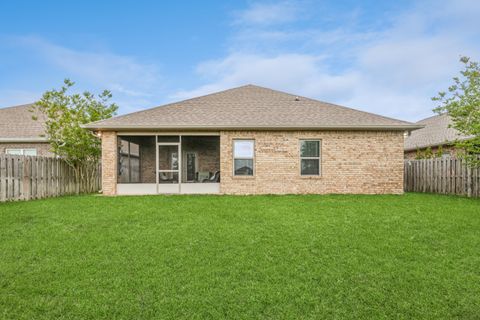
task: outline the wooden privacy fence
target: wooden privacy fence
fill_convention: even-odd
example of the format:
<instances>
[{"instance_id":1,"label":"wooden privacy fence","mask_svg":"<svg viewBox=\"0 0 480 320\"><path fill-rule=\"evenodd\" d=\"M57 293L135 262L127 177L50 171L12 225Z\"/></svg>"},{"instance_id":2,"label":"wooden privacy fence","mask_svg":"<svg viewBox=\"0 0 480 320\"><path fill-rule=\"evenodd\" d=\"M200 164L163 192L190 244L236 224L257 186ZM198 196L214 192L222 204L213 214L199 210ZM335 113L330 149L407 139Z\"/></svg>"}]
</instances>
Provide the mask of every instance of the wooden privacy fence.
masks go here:
<instances>
[{"instance_id":1,"label":"wooden privacy fence","mask_svg":"<svg viewBox=\"0 0 480 320\"><path fill-rule=\"evenodd\" d=\"M405 160L404 167L404 190L412 192L421 192L460 195L471 197L480 197L480 168L467 168L464 160L451 158L435 158L431 159L411 160Z\"/></svg>"},{"instance_id":2,"label":"wooden privacy fence","mask_svg":"<svg viewBox=\"0 0 480 320\"><path fill-rule=\"evenodd\" d=\"M27 156L0 155L0 202L14 200L23 200L38 199L80 193L94 192L100 190L101 186L101 181L100 166L98 165L93 169L94 178L92 184L77 181L74 171L66 162L59 158Z\"/></svg>"}]
</instances>

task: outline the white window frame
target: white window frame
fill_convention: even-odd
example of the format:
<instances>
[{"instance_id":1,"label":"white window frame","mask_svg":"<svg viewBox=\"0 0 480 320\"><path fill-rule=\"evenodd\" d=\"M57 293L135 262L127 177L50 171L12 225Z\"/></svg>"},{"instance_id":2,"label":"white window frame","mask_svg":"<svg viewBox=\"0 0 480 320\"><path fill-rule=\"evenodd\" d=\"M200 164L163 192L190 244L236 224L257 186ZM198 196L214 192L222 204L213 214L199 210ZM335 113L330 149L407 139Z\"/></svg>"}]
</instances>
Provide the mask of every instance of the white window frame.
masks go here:
<instances>
[{"instance_id":1,"label":"white window frame","mask_svg":"<svg viewBox=\"0 0 480 320\"><path fill-rule=\"evenodd\" d=\"M25 151L34 151L35 154L29 156L37 156L37 149L35 148L8 148L6 149L5 150L5 154L14 155L18 155L16 154L10 154L11 151L20 151L21 154L19 155L25 155Z\"/></svg>"},{"instance_id":2,"label":"white window frame","mask_svg":"<svg viewBox=\"0 0 480 320\"><path fill-rule=\"evenodd\" d=\"M256 171L255 158L256 153L255 150L255 140L253 139L233 139L232 144L232 154L233 158L232 167L233 176L238 177L251 177L255 176ZM252 158L242 157L236 157L235 154L235 143L238 142L252 142L253 144L253 154ZM235 172L235 160L252 160L252 174L250 175L237 175Z\"/></svg>"},{"instance_id":3,"label":"white window frame","mask_svg":"<svg viewBox=\"0 0 480 320\"><path fill-rule=\"evenodd\" d=\"M322 174L321 160L322 154L322 140L320 139L299 139L299 144L298 142L299 150L299 172L300 176L305 177L320 177ZM301 152L302 142L304 142L305 141L314 141L319 143L319 152L318 157L302 157ZM319 170L318 174L302 174L302 160L318 160L319 166Z\"/></svg>"}]
</instances>

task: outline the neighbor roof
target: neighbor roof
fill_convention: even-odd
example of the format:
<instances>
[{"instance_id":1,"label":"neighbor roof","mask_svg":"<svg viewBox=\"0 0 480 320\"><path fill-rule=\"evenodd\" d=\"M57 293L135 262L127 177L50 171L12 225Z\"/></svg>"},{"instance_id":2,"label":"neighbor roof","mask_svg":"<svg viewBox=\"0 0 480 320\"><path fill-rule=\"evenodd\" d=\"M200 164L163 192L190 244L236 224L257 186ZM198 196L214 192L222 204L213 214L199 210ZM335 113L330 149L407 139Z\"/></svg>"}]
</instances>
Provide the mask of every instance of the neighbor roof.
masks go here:
<instances>
[{"instance_id":1,"label":"neighbor roof","mask_svg":"<svg viewBox=\"0 0 480 320\"><path fill-rule=\"evenodd\" d=\"M424 128L412 132L405 140L405 150L407 151L429 147L437 146L452 143L456 140L461 139L468 139L469 137L462 135L455 129L448 126L452 123L451 117L446 113L434 116L418 121L417 124L424 125Z\"/></svg>"},{"instance_id":2,"label":"neighbor roof","mask_svg":"<svg viewBox=\"0 0 480 320\"><path fill-rule=\"evenodd\" d=\"M231 89L150 109L91 123L85 127L97 130L179 130L264 129L382 129L405 130L420 128L421 126L411 123L356 110L332 104L252 85L248 85Z\"/></svg>"},{"instance_id":3,"label":"neighbor roof","mask_svg":"<svg viewBox=\"0 0 480 320\"><path fill-rule=\"evenodd\" d=\"M44 127L43 127L45 119L42 115L31 111L34 104L25 104L27 105L22 105L4 108L0 108L0 142L28 142L47 141L42 135L44 134ZM34 115L38 117L38 120L32 120Z\"/></svg>"}]
</instances>

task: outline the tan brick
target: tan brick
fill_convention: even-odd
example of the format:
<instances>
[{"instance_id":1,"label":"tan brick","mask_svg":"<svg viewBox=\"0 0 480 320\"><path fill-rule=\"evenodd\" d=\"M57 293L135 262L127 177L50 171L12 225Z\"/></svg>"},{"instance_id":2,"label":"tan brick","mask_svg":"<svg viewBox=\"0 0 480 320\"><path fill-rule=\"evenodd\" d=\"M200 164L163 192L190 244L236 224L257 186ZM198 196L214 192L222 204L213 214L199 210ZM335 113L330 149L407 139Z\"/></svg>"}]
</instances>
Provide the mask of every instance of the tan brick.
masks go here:
<instances>
[{"instance_id":1,"label":"tan brick","mask_svg":"<svg viewBox=\"0 0 480 320\"><path fill-rule=\"evenodd\" d=\"M102 135L102 190L104 195L116 195L117 173L117 137L116 132L103 132Z\"/></svg>"},{"instance_id":2,"label":"tan brick","mask_svg":"<svg viewBox=\"0 0 480 320\"><path fill-rule=\"evenodd\" d=\"M403 132L372 131L221 131L221 193L226 194L311 194L342 193L367 194L403 194ZM255 175L251 177L234 177L233 171L232 140L237 139L255 139ZM318 139L322 140L321 177L305 177L300 175L299 139Z\"/></svg>"},{"instance_id":3,"label":"tan brick","mask_svg":"<svg viewBox=\"0 0 480 320\"><path fill-rule=\"evenodd\" d=\"M403 194L403 153L404 137L402 131L221 131L220 136L220 166L221 174L220 191L224 194L316 194L339 193L368 194ZM115 132L104 132L102 136L102 181L104 195L116 195L117 171L117 141ZM255 139L255 175L251 177L233 177L233 139ZM318 139L322 140L321 153L321 175L317 177L304 177L300 175L299 139Z\"/></svg>"}]
</instances>

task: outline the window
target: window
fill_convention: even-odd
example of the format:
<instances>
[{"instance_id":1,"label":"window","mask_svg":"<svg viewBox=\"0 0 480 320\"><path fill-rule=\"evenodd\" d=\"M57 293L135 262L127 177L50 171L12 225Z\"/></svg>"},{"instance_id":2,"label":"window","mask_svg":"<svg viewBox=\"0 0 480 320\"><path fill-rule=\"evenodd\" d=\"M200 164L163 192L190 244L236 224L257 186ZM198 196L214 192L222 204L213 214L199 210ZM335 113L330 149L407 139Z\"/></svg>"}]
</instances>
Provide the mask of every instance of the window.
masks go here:
<instances>
[{"instance_id":1,"label":"window","mask_svg":"<svg viewBox=\"0 0 480 320\"><path fill-rule=\"evenodd\" d=\"M451 153L447 151L448 152L443 152L442 157L442 159L447 159L451 157Z\"/></svg>"},{"instance_id":2,"label":"window","mask_svg":"<svg viewBox=\"0 0 480 320\"><path fill-rule=\"evenodd\" d=\"M300 140L300 171L301 175L308 176L316 176L320 175L320 140Z\"/></svg>"},{"instance_id":3,"label":"window","mask_svg":"<svg viewBox=\"0 0 480 320\"><path fill-rule=\"evenodd\" d=\"M30 148L32 149L6 149L6 154L15 155L35 156L37 155L37 150L34 148Z\"/></svg>"},{"instance_id":4,"label":"window","mask_svg":"<svg viewBox=\"0 0 480 320\"><path fill-rule=\"evenodd\" d=\"M233 143L234 165L234 176L253 176L254 172L254 140L234 140Z\"/></svg>"}]
</instances>

